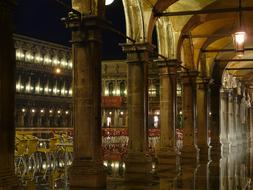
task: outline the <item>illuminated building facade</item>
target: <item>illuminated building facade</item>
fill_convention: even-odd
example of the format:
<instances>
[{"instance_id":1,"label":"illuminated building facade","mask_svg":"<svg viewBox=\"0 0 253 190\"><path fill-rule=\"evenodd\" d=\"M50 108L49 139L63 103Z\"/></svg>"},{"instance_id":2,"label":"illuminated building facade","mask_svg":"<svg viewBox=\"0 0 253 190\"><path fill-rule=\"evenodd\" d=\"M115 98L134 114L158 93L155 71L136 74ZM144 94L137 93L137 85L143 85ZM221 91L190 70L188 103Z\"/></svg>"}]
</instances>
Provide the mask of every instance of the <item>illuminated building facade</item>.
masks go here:
<instances>
[{"instance_id":1,"label":"illuminated building facade","mask_svg":"<svg viewBox=\"0 0 253 190\"><path fill-rule=\"evenodd\" d=\"M52 43L39 40L32 38L19 35L15 35L16 61L16 127L48 127L52 128L59 127L72 127L72 71L71 48ZM102 127L127 127L127 64L122 60L102 61ZM159 127L159 81L156 74L157 70L154 65L150 65L149 86L149 127Z\"/></svg>"}]
</instances>

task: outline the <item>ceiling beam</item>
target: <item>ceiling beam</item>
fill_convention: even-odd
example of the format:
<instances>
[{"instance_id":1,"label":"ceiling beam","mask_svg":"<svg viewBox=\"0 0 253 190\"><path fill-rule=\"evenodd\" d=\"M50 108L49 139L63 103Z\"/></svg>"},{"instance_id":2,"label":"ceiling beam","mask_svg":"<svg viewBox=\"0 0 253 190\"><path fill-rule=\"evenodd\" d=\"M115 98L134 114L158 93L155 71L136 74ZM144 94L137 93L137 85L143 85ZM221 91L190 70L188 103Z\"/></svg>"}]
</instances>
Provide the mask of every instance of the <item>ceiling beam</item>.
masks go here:
<instances>
[{"instance_id":1,"label":"ceiling beam","mask_svg":"<svg viewBox=\"0 0 253 190\"><path fill-rule=\"evenodd\" d=\"M226 68L226 70L253 70L253 68L251 67L249 68Z\"/></svg>"},{"instance_id":2,"label":"ceiling beam","mask_svg":"<svg viewBox=\"0 0 253 190\"><path fill-rule=\"evenodd\" d=\"M183 34L182 36L185 38L220 38L230 36L233 34L231 33L227 33L225 34L198 34L200 35L196 34L197 35L193 34Z\"/></svg>"},{"instance_id":3,"label":"ceiling beam","mask_svg":"<svg viewBox=\"0 0 253 190\"><path fill-rule=\"evenodd\" d=\"M208 14L226 13L234 12L247 11L253 11L253 7L243 7L239 8L230 8L212 9L205 9L190 11L182 11L166 12L154 13L155 17L163 17L180 16L191 15Z\"/></svg>"},{"instance_id":4,"label":"ceiling beam","mask_svg":"<svg viewBox=\"0 0 253 190\"><path fill-rule=\"evenodd\" d=\"M251 59L215 59L216 62L242 62L253 61L252 57Z\"/></svg>"},{"instance_id":5,"label":"ceiling beam","mask_svg":"<svg viewBox=\"0 0 253 190\"><path fill-rule=\"evenodd\" d=\"M206 50L205 48L204 50L200 50L204 53L208 53L223 52L235 52L235 49L208 49ZM253 51L253 48L244 48L244 51Z\"/></svg>"}]
</instances>

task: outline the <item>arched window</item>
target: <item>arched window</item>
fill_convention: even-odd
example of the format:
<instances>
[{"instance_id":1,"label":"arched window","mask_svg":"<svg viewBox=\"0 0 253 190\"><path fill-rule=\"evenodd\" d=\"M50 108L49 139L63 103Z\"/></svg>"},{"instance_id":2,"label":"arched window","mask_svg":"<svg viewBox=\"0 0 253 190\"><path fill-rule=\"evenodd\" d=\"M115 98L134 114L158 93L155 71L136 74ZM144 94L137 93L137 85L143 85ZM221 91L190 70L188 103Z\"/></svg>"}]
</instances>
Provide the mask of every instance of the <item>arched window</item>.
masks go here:
<instances>
[{"instance_id":1,"label":"arched window","mask_svg":"<svg viewBox=\"0 0 253 190\"><path fill-rule=\"evenodd\" d=\"M121 81L120 84L120 96L125 96L126 95L125 92L126 87L125 82L126 81Z\"/></svg>"},{"instance_id":2,"label":"arched window","mask_svg":"<svg viewBox=\"0 0 253 190\"><path fill-rule=\"evenodd\" d=\"M114 88L113 82L109 82L108 87L109 92L109 96L113 96L113 92Z\"/></svg>"}]
</instances>

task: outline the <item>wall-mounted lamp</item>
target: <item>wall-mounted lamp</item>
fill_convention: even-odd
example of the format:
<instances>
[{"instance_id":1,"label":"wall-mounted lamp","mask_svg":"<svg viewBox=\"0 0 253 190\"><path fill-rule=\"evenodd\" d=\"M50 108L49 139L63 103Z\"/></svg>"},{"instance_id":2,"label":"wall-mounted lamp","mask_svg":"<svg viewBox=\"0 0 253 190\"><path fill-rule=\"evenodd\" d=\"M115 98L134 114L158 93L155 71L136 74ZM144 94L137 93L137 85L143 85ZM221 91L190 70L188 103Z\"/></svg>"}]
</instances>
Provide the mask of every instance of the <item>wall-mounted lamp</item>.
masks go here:
<instances>
[{"instance_id":1,"label":"wall-mounted lamp","mask_svg":"<svg viewBox=\"0 0 253 190\"><path fill-rule=\"evenodd\" d=\"M242 57L244 54L244 45L246 37L246 33L243 31L242 26L242 21L241 4L241 0L239 0L239 30L233 34L233 38L236 54L238 57Z\"/></svg>"}]
</instances>

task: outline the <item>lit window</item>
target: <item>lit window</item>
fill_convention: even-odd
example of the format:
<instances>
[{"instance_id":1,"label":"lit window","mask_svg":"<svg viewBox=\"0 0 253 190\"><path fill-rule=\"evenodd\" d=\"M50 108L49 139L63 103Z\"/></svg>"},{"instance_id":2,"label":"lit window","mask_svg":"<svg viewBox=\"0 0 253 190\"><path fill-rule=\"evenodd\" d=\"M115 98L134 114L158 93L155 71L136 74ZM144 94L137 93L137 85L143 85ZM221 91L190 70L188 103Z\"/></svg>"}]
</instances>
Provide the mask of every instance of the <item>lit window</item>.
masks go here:
<instances>
[{"instance_id":1,"label":"lit window","mask_svg":"<svg viewBox=\"0 0 253 190\"><path fill-rule=\"evenodd\" d=\"M60 61L56 58L54 58L53 61L53 65L59 65L60 63Z\"/></svg>"},{"instance_id":2,"label":"lit window","mask_svg":"<svg viewBox=\"0 0 253 190\"><path fill-rule=\"evenodd\" d=\"M69 96L72 96L72 90L70 88L69 92Z\"/></svg>"},{"instance_id":3,"label":"lit window","mask_svg":"<svg viewBox=\"0 0 253 190\"><path fill-rule=\"evenodd\" d=\"M25 61L32 62L34 59L33 55L29 52L27 52L25 56Z\"/></svg>"},{"instance_id":4,"label":"lit window","mask_svg":"<svg viewBox=\"0 0 253 190\"><path fill-rule=\"evenodd\" d=\"M44 63L46 64L50 64L52 61L48 55L44 57Z\"/></svg>"},{"instance_id":5,"label":"lit window","mask_svg":"<svg viewBox=\"0 0 253 190\"><path fill-rule=\"evenodd\" d=\"M25 56L22 50L18 49L20 50L16 50L16 59L18 60L22 60Z\"/></svg>"},{"instance_id":6,"label":"lit window","mask_svg":"<svg viewBox=\"0 0 253 190\"><path fill-rule=\"evenodd\" d=\"M157 128L159 123L159 118L156 114L154 117L154 127Z\"/></svg>"},{"instance_id":7,"label":"lit window","mask_svg":"<svg viewBox=\"0 0 253 190\"><path fill-rule=\"evenodd\" d=\"M19 92L21 90L21 86L19 81L16 85L16 90Z\"/></svg>"},{"instance_id":8,"label":"lit window","mask_svg":"<svg viewBox=\"0 0 253 190\"><path fill-rule=\"evenodd\" d=\"M71 68L73 67L73 64L71 60L69 60L68 63L68 67Z\"/></svg>"},{"instance_id":9,"label":"lit window","mask_svg":"<svg viewBox=\"0 0 253 190\"><path fill-rule=\"evenodd\" d=\"M40 63L44 60L43 59L40 55L41 54L37 54L35 57L35 61L36 63Z\"/></svg>"},{"instance_id":10,"label":"lit window","mask_svg":"<svg viewBox=\"0 0 253 190\"><path fill-rule=\"evenodd\" d=\"M156 92L157 94L155 85L151 84L149 87L149 89L148 93L150 97L156 97Z\"/></svg>"},{"instance_id":11,"label":"lit window","mask_svg":"<svg viewBox=\"0 0 253 190\"><path fill-rule=\"evenodd\" d=\"M67 67L68 64L66 60L63 58L60 63L62 67Z\"/></svg>"}]
</instances>

